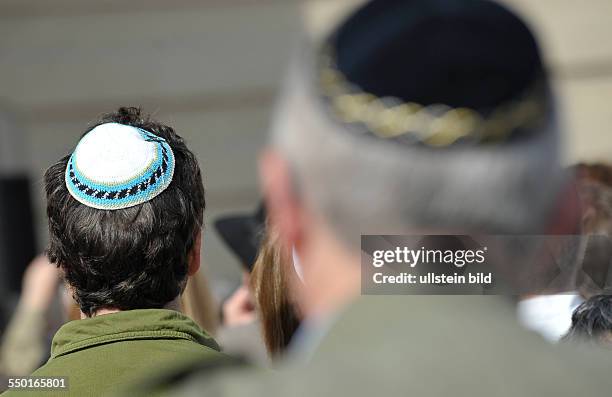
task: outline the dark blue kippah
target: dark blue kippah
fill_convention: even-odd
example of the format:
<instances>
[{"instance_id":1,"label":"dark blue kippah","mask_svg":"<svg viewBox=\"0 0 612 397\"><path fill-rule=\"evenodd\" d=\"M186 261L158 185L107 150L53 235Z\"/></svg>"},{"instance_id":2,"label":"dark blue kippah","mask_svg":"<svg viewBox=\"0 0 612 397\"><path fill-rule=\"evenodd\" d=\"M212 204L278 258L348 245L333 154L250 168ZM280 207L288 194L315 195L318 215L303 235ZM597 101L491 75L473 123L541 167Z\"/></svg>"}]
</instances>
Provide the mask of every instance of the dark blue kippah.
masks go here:
<instances>
[{"instance_id":1,"label":"dark blue kippah","mask_svg":"<svg viewBox=\"0 0 612 397\"><path fill-rule=\"evenodd\" d=\"M466 107L474 109L488 109L515 98L544 76L543 65L537 43L529 29L514 13L497 3L485 0L375 0L368 3L345 22L330 41L335 51L337 66L350 82L378 97L390 96L425 105L440 103L453 107Z\"/></svg>"},{"instance_id":2,"label":"dark blue kippah","mask_svg":"<svg viewBox=\"0 0 612 397\"><path fill-rule=\"evenodd\" d=\"M545 120L550 109L547 80L538 45L528 27L514 14L503 6L489 0L375 0L369 2L346 20L321 47L319 61L321 91L333 114L343 123L363 125L368 132L380 137L433 146L448 146L458 142L501 142L531 131Z\"/></svg>"}]
</instances>

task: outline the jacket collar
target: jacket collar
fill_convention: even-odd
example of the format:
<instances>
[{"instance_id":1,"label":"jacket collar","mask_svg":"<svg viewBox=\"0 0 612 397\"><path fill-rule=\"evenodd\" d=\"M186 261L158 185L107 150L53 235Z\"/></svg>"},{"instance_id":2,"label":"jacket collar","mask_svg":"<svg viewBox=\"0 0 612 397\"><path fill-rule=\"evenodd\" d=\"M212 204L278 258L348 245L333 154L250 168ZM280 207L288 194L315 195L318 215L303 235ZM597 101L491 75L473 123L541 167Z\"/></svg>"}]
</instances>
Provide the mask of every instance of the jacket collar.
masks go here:
<instances>
[{"instance_id":1,"label":"jacket collar","mask_svg":"<svg viewBox=\"0 0 612 397\"><path fill-rule=\"evenodd\" d=\"M55 335L52 342L51 353L52 358L68 354L78 350L86 349L103 344L129 340L156 339L185 339L220 351L218 344L196 324L188 317L177 311L162 309L140 309L119 312L70 322L62 326Z\"/></svg>"}]
</instances>

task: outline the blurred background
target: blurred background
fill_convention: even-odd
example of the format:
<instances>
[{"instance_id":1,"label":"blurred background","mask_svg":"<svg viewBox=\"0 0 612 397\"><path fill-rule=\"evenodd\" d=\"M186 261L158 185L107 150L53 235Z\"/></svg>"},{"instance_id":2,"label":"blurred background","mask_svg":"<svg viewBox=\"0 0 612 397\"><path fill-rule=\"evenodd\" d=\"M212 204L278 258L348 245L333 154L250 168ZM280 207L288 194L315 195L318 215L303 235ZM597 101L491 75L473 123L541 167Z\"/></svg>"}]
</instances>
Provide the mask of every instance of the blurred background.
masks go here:
<instances>
[{"instance_id":1,"label":"blurred background","mask_svg":"<svg viewBox=\"0 0 612 397\"><path fill-rule=\"evenodd\" d=\"M37 249L43 249L47 238L41 177L46 167L71 151L86 126L100 114L124 105L139 106L159 120L175 127L200 159L207 191L206 230L204 244L204 269L210 277L216 298L222 298L240 282L241 270L237 260L220 241L211 224L218 215L238 211L253 211L259 199L256 162L258 152L265 144L270 113L292 44L298 37L301 25L311 34L320 35L357 1L229 0L103 0L89 1L67 0L44 1L28 0L0 0L0 178L26 177L31 193L33 229ZM612 23L612 0L592 0L581 2L566 0L506 0L507 4L525 16L539 36L555 79L555 87L560 95L561 115L566 141L565 162L608 160L612 157L612 107ZM0 235L10 236L19 219L27 224L27 215L9 222L10 213L0 211L5 226L0 226ZM6 187L0 193L0 204L9 197L22 201Z\"/></svg>"}]
</instances>

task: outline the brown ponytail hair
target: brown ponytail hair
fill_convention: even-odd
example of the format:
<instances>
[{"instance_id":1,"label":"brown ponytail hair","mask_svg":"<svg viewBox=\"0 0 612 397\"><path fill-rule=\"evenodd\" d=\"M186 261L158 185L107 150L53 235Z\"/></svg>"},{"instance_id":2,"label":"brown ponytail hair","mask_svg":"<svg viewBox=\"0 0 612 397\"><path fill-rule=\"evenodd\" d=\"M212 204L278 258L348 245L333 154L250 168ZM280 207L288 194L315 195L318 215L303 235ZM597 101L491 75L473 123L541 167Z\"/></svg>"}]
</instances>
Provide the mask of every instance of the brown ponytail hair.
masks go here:
<instances>
[{"instance_id":1,"label":"brown ponytail hair","mask_svg":"<svg viewBox=\"0 0 612 397\"><path fill-rule=\"evenodd\" d=\"M290 253L280 245L278 235L272 228L268 227L251 275L251 285L261 320L263 337L268 351L272 358L279 358L284 352L300 323L295 305L290 295L288 272L292 271Z\"/></svg>"}]
</instances>

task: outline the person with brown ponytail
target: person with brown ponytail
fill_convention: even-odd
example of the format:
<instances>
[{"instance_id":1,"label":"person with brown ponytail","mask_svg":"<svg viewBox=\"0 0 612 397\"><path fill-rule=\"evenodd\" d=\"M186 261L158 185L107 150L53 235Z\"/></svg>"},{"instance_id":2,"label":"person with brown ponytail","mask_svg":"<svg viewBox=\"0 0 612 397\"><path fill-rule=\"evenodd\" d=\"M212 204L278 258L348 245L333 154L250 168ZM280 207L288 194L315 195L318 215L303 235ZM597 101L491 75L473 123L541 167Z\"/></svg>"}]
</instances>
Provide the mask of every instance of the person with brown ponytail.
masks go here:
<instances>
[{"instance_id":1,"label":"person with brown ponytail","mask_svg":"<svg viewBox=\"0 0 612 397\"><path fill-rule=\"evenodd\" d=\"M270 357L276 359L283 356L301 322L301 317L290 286L294 286L299 283L298 276L294 268L290 251L280 243L277 231L268 226L251 275L251 286L260 318L263 338Z\"/></svg>"}]
</instances>

